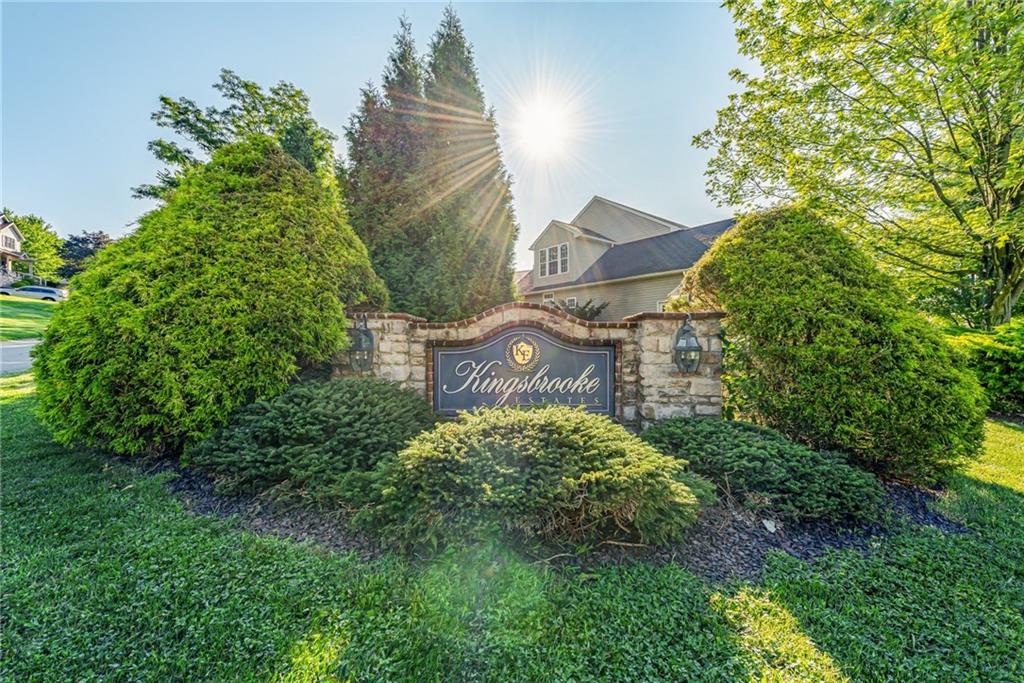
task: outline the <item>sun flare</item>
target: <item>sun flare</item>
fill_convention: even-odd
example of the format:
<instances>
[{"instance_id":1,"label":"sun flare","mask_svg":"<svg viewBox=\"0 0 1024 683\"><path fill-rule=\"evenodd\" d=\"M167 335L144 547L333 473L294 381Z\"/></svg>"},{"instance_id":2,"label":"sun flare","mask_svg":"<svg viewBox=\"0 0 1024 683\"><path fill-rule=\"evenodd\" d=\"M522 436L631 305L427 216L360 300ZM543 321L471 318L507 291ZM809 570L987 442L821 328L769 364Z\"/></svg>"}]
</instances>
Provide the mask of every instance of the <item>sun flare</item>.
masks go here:
<instances>
[{"instance_id":1,"label":"sun flare","mask_svg":"<svg viewBox=\"0 0 1024 683\"><path fill-rule=\"evenodd\" d=\"M535 161L556 161L564 157L568 145L571 141L573 128L570 113L564 105L556 100L543 96L537 96L523 104L517 115L513 128L518 143L526 154Z\"/></svg>"}]
</instances>

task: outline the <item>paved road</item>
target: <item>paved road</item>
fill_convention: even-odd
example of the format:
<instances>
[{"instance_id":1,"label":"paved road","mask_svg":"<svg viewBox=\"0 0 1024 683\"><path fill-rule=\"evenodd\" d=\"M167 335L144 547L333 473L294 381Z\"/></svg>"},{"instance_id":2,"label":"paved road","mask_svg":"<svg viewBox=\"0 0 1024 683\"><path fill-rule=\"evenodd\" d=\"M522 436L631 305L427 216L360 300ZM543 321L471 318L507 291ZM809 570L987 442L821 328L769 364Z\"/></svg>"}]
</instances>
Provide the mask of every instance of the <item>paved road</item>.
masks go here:
<instances>
[{"instance_id":1,"label":"paved road","mask_svg":"<svg viewBox=\"0 0 1024 683\"><path fill-rule=\"evenodd\" d=\"M8 374L26 372L31 366L30 349L40 343L40 339L27 339L15 341L0 342L0 374Z\"/></svg>"}]
</instances>

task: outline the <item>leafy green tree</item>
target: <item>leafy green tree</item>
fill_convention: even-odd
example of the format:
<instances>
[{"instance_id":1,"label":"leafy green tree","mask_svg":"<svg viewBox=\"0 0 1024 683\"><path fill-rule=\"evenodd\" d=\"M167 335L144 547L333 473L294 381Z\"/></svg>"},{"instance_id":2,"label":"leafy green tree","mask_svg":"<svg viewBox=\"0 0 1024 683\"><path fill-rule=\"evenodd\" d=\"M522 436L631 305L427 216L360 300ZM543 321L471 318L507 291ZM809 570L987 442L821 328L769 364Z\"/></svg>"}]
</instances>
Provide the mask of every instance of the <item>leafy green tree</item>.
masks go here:
<instances>
[{"instance_id":1,"label":"leafy green tree","mask_svg":"<svg viewBox=\"0 0 1024 683\"><path fill-rule=\"evenodd\" d=\"M696 146L717 151L708 168L709 190L722 203L750 207L800 197L812 200L899 275L923 305L967 323L989 326L1008 321L1024 289L1024 15L1020 0L1001 2L949 2L945 0L840 2L726 0L735 21L740 52L758 62L760 76L734 71L732 77L743 87L718 114L717 125L695 137Z\"/></svg>"},{"instance_id":2,"label":"leafy green tree","mask_svg":"<svg viewBox=\"0 0 1024 683\"><path fill-rule=\"evenodd\" d=\"M58 269L58 275L63 278L69 279L84 269L88 259L94 256L101 249L107 246L114 240L103 231L88 232L83 230L80 235L72 235L65 239L61 245L60 253L63 263Z\"/></svg>"},{"instance_id":3,"label":"leafy green tree","mask_svg":"<svg viewBox=\"0 0 1024 683\"><path fill-rule=\"evenodd\" d=\"M4 207L3 212L8 219L16 224L23 237L22 251L33 259L32 272L37 276L50 280L55 280L63 263L60 252L62 243L53 226L40 217L33 214L17 215ZM15 269L21 272L28 273L29 265L22 262L15 262Z\"/></svg>"},{"instance_id":4,"label":"leafy green tree","mask_svg":"<svg viewBox=\"0 0 1024 683\"><path fill-rule=\"evenodd\" d=\"M512 249L518 229L512 213L509 179L501 161L493 116L487 113L468 43L455 13L449 8L432 42L426 73L417 54L408 21L402 18L380 91L369 85L363 92L360 108L347 125L348 161L338 173L351 205L352 224L368 246L376 270L388 284L394 308L441 321L461 318L512 298Z\"/></svg>"},{"instance_id":5,"label":"leafy green tree","mask_svg":"<svg viewBox=\"0 0 1024 683\"><path fill-rule=\"evenodd\" d=\"M41 418L61 443L79 442L125 454L174 452L223 424L236 407L281 393L301 369L321 363L348 344L346 314L355 304L386 305L386 291L372 270L364 247L349 226L333 192L301 167L269 136L255 136L245 141L221 146L206 164L185 171L164 205L140 219L137 231L101 250L77 279L72 296L58 308L34 357Z\"/></svg>"},{"instance_id":6,"label":"leafy green tree","mask_svg":"<svg viewBox=\"0 0 1024 683\"><path fill-rule=\"evenodd\" d=\"M183 172L202 163L202 159L224 145L254 134L270 135L307 170L327 179L333 177L333 133L317 124L310 113L308 96L293 84L282 81L265 91L257 83L243 79L229 69L221 69L219 82L212 85L229 104L225 108L201 107L192 99L160 96L160 108L151 116L158 126L168 129L195 146L196 150L177 142L158 138L147 145L156 158L168 166L158 174L157 183L142 185L133 189L134 196L161 198L177 185Z\"/></svg>"}]
</instances>

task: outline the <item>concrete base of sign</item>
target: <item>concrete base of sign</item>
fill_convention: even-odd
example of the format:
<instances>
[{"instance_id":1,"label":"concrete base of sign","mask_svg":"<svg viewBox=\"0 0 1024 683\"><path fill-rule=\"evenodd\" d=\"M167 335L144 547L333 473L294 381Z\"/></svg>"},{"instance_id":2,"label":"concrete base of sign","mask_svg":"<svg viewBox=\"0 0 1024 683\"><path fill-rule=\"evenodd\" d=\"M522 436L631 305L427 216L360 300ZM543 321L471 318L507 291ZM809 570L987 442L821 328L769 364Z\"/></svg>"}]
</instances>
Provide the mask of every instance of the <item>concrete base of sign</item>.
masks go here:
<instances>
[{"instance_id":1,"label":"concrete base of sign","mask_svg":"<svg viewBox=\"0 0 1024 683\"><path fill-rule=\"evenodd\" d=\"M367 375L389 379L422 393L427 401L433 401L433 349L439 346L462 346L490 338L498 331L520 326L538 329L571 343L615 345L615 417L624 424L639 426L671 416L720 416L722 407L721 370L722 349L720 336L722 312L698 312L689 315L704 353L696 374L682 374L672 359L673 337L686 317L681 313L640 313L619 321L585 321L552 307L532 303L516 302L497 306L469 319L445 323L434 323L403 313L367 313L367 325L376 339L371 369L364 373L353 372L349 366L346 353L339 353L334 364L334 376Z\"/></svg>"}]
</instances>

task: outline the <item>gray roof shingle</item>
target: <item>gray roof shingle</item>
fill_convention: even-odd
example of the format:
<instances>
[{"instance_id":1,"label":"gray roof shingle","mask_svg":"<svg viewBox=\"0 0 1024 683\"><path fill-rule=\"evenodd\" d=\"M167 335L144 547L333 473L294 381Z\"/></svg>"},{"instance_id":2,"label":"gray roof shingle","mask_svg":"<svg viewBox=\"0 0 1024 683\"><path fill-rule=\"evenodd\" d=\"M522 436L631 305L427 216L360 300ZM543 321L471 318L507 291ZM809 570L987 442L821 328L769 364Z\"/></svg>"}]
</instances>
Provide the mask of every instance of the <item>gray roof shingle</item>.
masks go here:
<instances>
[{"instance_id":1,"label":"gray roof shingle","mask_svg":"<svg viewBox=\"0 0 1024 683\"><path fill-rule=\"evenodd\" d=\"M676 230L663 234L615 245L602 254L580 277L571 282L532 287L529 291L538 291L684 269L693 265L716 239L736 222L730 218L685 229Z\"/></svg>"}]
</instances>

